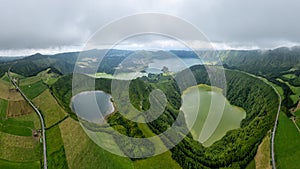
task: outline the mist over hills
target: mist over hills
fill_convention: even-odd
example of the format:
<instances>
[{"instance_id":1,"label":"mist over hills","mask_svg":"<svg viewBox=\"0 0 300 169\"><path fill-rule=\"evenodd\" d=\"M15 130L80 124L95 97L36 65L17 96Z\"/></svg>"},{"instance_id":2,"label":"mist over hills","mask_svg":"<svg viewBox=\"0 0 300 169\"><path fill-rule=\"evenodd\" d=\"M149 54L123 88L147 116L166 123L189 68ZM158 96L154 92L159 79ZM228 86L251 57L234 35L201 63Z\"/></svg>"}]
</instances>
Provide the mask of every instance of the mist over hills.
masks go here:
<instances>
[{"instance_id":1,"label":"mist over hills","mask_svg":"<svg viewBox=\"0 0 300 169\"><path fill-rule=\"evenodd\" d=\"M281 72L288 71L293 68L296 72L300 67L300 47L289 48L283 47L272 50L231 50L209 51L196 51L202 60L216 64L220 64L225 67L237 69L249 72L258 75L270 76L277 75ZM91 65L99 61L99 56L104 54L105 50L95 50L79 52L61 53L53 55L43 55L39 53L25 57L15 57L11 58L7 57L0 57L0 76L2 76L13 63L12 71L25 76L33 76L43 70L50 68L55 69L62 74L72 73L78 57L80 55L91 59L93 60L84 60ZM132 54L133 54L137 51L117 50L110 50L103 59L98 69L99 72L104 72L109 74L113 74L119 64L126 58ZM180 58L195 58L199 57L192 51L173 50L169 51L138 51L140 54L144 52L150 52L150 55L156 58L162 57L163 59L169 53Z\"/></svg>"},{"instance_id":2,"label":"mist over hills","mask_svg":"<svg viewBox=\"0 0 300 169\"><path fill-rule=\"evenodd\" d=\"M122 67L126 67L125 71L144 71L155 59L162 63L164 59L175 57L183 60L188 59L196 59L200 56L202 62L197 65L193 65L189 68L196 78L197 84L212 86L205 65L219 69L222 64L225 68L227 88L226 95L231 104L244 109L247 114L245 119L241 121L241 128L227 132L225 136L210 147L205 147L188 135L168 153L172 154L168 157L174 160L182 167L194 166L191 168L201 168L238 167L245 168L253 160L259 145L270 130L274 124L278 101L277 95L270 85L254 75L261 76L281 90L282 99L281 110L289 117L293 116L290 111L297 106L299 99L298 87L300 86L300 47L292 48L279 48L272 50L231 50L209 51L197 51L197 55L191 51L176 50L166 51L148 51L110 50L105 54L106 50L92 50L80 52L63 53L52 55L44 55L39 53L29 56L0 62L0 74L3 84L7 84L9 80L5 74L10 67L16 77L21 77L21 88L32 98L46 97L44 91L48 92L47 98L53 98L55 106L61 106L69 117L63 118L57 124L67 119L77 121L77 117L70 107L72 92L72 83L74 67L83 70L92 68L101 74L112 75ZM181 94L176 83L176 76L183 77L188 68L174 74L160 73L139 77L132 81L130 89L130 97L134 106L146 111L149 107L148 97L151 90L158 88L166 94L169 104L161 117L145 126L154 134L160 134L180 116ZM117 113L110 117L108 122L120 132L139 138L148 137L143 127L125 119ZM110 93L112 79L105 77L93 77L80 74L77 78L83 83L83 87L90 81L95 81L95 89ZM117 142L125 153L133 147L123 145L124 141L115 136L112 140ZM172 138L161 138L166 146L172 145ZM54 153L49 157L55 159L58 155ZM89 126L94 130L99 129L99 126ZM66 161L60 160L61 165L66 165ZM132 151L137 155L143 151ZM116 81L127 81L121 78ZM97 63L102 59L100 67ZM140 159L131 159L133 162ZM48 105L43 108L46 111ZM249 76L246 72L253 74ZM10 91L8 86L6 91ZM182 131L187 130L182 127ZM267 159L267 164L271 160ZM149 143L150 147L154 145Z\"/></svg>"}]
</instances>

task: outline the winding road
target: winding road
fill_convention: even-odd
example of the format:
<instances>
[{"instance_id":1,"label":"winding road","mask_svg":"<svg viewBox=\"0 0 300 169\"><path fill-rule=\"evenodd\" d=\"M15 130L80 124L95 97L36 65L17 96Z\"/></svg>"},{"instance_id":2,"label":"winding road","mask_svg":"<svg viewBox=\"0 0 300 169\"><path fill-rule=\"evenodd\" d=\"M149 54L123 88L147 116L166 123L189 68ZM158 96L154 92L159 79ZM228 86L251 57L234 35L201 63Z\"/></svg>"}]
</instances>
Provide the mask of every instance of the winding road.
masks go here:
<instances>
[{"instance_id":1,"label":"winding road","mask_svg":"<svg viewBox=\"0 0 300 169\"><path fill-rule=\"evenodd\" d=\"M272 161L272 165L273 169L276 169L275 154L274 146L276 130L277 129L279 114L280 112L282 99L279 93L275 87L271 85L270 85L274 90L277 94L279 98L278 112L277 110L277 112L275 121L272 133L271 144L271 151Z\"/></svg>"},{"instance_id":2,"label":"winding road","mask_svg":"<svg viewBox=\"0 0 300 169\"><path fill-rule=\"evenodd\" d=\"M9 68L8 71L8 76L10 80L13 84L15 87L20 93L24 98L30 105L35 111L39 117L41 123L42 139L43 147L44 163L44 169L47 169L47 159L46 144L45 127L45 123L42 115L35 105L34 105L22 91L16 83L12 78L10 75L10 69L12 68Z\"/></svg>"},{"instance_id":3,"label":"winding road","mask_svg":"<svg viewBox=\"0 0 300 169\"><path fill-rule=\"evenodd\" d=\"M274 126L272 131L271 144L271 152L272 164L272 168L275 169L276 169L275 152L274 143L275 145L275 136L277 128L279 116L281 108L282 99L280 94L276 88L272 85L266 82L266 81L270 82L268 80L262 77L258 76L242 71L238 70L234 70L234 71L238 71L246 74L259 79L266 83L267 85L271 86L278 96L279 100L279 103L277 112L275 121Z\"/></svg>"}]
</instances>

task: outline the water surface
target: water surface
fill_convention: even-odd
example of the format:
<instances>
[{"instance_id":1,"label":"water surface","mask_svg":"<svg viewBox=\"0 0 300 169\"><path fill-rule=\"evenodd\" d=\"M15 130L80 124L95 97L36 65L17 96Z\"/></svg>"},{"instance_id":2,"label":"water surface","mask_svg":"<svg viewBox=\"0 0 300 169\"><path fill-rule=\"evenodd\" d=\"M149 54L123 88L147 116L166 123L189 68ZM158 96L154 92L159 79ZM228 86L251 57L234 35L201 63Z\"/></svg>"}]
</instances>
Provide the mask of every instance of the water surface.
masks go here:
<instances>
[{"instance_id":1,"label":"water surface","mask_svg":"<svg viewBox=\"0 0 300 169\"><path fill-rule=\"evenodd\" d=\"M76 95L72 98L71 103L72 110L77 114L77 116L85 120L96 123L104 123L105 121L105 117L110 114L114 112L114 108L113 104L111 101L112 97L108 94L102 91L86 91L88 92L83 92Z\"/></svg>"}]
</instances>

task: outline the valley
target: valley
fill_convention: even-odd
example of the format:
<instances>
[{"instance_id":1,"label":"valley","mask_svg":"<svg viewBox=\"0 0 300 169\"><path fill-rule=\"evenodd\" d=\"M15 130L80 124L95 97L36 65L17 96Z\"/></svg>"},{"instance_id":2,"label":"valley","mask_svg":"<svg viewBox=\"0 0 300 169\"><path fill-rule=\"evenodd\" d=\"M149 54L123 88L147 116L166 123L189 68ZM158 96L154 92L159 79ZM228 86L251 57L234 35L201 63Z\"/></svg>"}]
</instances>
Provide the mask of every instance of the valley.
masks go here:
<instances>
[{"instance_id":1,"label":"valley","mask_svg":"<svg viewBox=\"0 0 300 169\"><path fill-rule=\"evenodd\" d=\"M244 66L231 68L229 64L225 72L227 83L226 92L218 86L211 86L205 66L193 65L190 69L196 78L197 86L188 88L181 94L174 79L186 70L182 70L175 73L155 74L144 76L137 76L131 79L115 77L109 73L111 68L93 75L79 75L80 80L86 82L95 81L95 89L111 95L111 83L132 80L129 87L129 94L130 100L134 107L140 110L148 110L150 105L148 98L151 91L158 88L165 93L168 102L164 111L157 119L146 124L131 121L122 116L122 112L118 109L111 115L106 117L108 123L116 132L135 138L149 138L164 132L177 118L187 126L178 128L179 133L184 133L187 128L191 128L190 133L174 146L171 137L162 137L147 143L154 153L161 149L172 148L162 154L146 158L131 158L115 155L100 147L89 137L91 133L96 133L104 140L111 140L107 145L114 144L118 145L118 151L124 153L129 149L133 148L135 155L146 152L141 150L139 146L134 147L123 143L117 135L102 134L109 132L104 125L95 125L83 124L90 127L90 131L86 131L82 128L77 115L71 108L72 88L72 74L65 72L53 61L52 56L47 56L47 60L54 64L44 68L37 66L35 76L26 71L22 73L23 68L31 58L24 59L17 63L18 68L13 66L11 76L18 79L20 88L24 93L37 107L41 112L45 120L48 168L144 168L150 165L154 168L161 168L161 166L176 168L252 168L271 168L270 136L275 120L278 104L278 96L270 85L274 86L279 92L283 100L282 106L275 138L275 159L277 168L285 168L294 162L298 155L299 133L295 125L299 125L299 110L297 106L300 95L297 84L298 75L296 70L271 74L261 74L246 70ZM1 142L7 143L0 146L0 167L11 168L21 168L25 166L30 166L29 168L43 168L42 144L40 142L40 134L35 135L41 128L38 117L33 110L9 81L5 71L0 81L0 105L1 121L0 136ZM193 95L200 95L199 113L194 125L190 123L189 114L196 100ZM244 71L266 78L264 79L246 74L239 71ZM91 89L83 87L76 92L80 93ZM219 106L211 106L212 104L223 105L224 111L218 110ZM57 60L62 59L70 63L68 59L55 56ZM287 152L294 155L286 157ZM41 57L33 56L34 60ZM217 118L220 123L214 123ZM123 110L127 110L132 111L129 107ZM65 67L70 71L72 67Z\"/></svg>"}]
</instances>

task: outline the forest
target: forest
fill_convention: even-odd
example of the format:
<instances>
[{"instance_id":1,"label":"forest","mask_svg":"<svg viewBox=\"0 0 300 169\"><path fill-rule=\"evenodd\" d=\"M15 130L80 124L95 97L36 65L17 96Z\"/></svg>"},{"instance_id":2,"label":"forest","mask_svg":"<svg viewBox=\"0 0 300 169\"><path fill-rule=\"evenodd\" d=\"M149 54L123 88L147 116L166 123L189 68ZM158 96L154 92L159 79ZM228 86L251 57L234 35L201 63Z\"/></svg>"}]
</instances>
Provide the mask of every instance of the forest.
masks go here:
<instances>
[{"instance_id":1,"label":"forest","mask_svg":"<svg viewBox=\"0 0 300 169\"><path fill-rule=\"evenodd\" d=\"M206 167L211 168L233 167L240 168L244 168L254 157L258 146L267 132L270 130L275 119L276 110L278 103L278 97L271 87L260 80L238 71L230 70L226 70L227 89L226 96L231 104L244 108L247 114L245 119L242 121L241 128L230 131L220 140L209 147L204 147L189 134L177 145L173 147L172 139L167 136L161 138L165 145L171 148L173 158L184 168ZM174 122L179 117L181 124L185 122L183 117L179 109L181 105L181 95L175 80L172 76L157 76L154 83L153 79L143 77L133 81L130 86L130 90L131 100L134 106L138 107L142 106L142 109L146 109L150 106L146 98L151 90L158 88L162 90L167 96L168 103L164 113L155 120L147 124L155 134L159 134L167 130ZM52 90L54 95L68 112L72 113L69 107L72 87L72 74L61 77L52 87ZM117 113L109 118L109 123L119 127L115 129L122 129L121 133L125 134L132 137L145 137L140 132L135 122L129 122L123 119ZM206 70L204 66L194 66L190 68L196 78L198 84L210 84ZM102 90L110 94L111 79L96 79L96 90ZM94 79L90 77L82 75L82 82L86 82ZM184 132L188 129L183 127L178 130ZM132 133L128 132L128 125L131 131L137 131ZM181 137L179 134L174 137Z\"/></svg>"}]
</instances>

